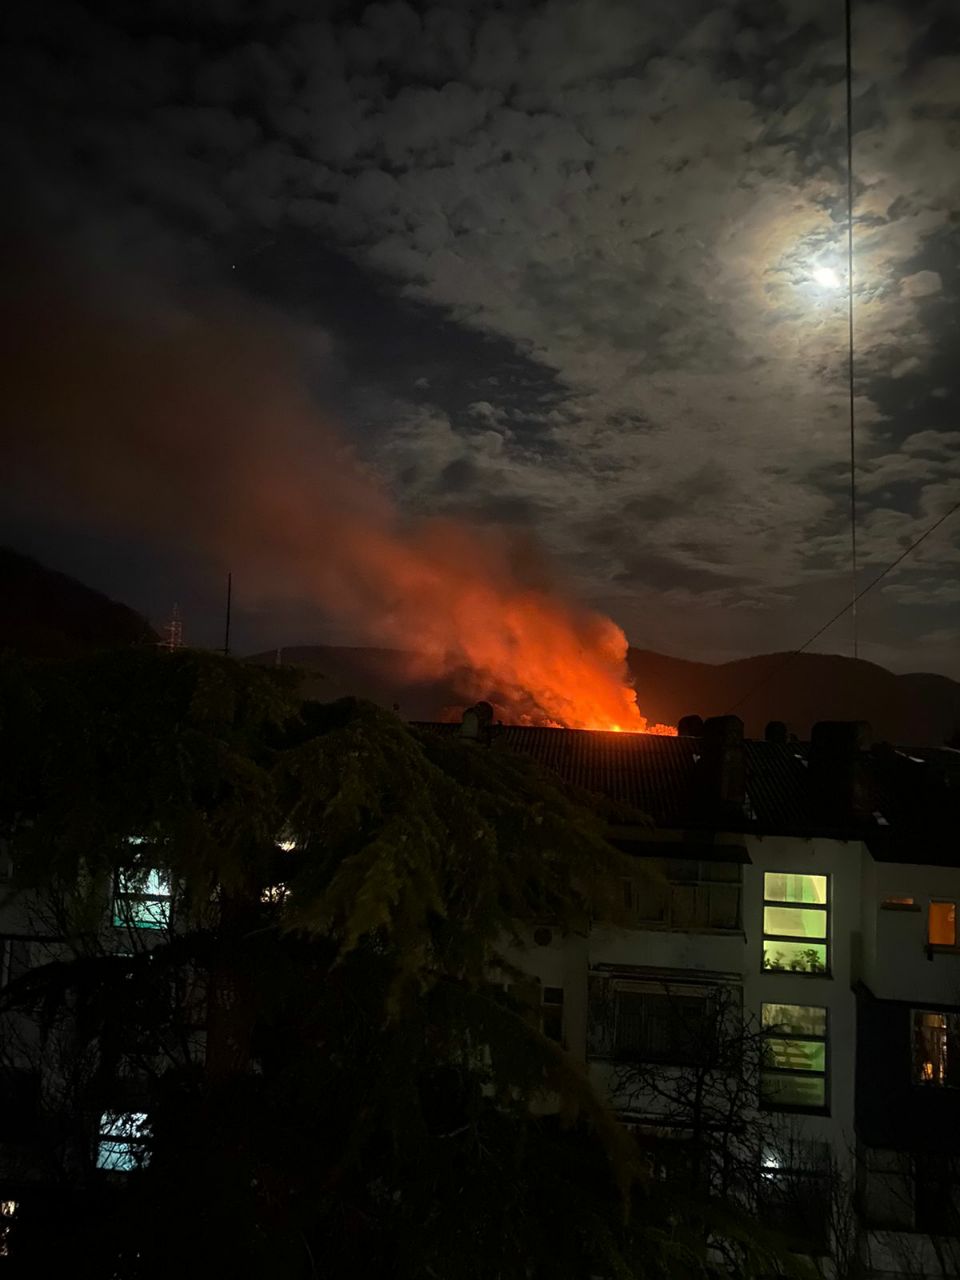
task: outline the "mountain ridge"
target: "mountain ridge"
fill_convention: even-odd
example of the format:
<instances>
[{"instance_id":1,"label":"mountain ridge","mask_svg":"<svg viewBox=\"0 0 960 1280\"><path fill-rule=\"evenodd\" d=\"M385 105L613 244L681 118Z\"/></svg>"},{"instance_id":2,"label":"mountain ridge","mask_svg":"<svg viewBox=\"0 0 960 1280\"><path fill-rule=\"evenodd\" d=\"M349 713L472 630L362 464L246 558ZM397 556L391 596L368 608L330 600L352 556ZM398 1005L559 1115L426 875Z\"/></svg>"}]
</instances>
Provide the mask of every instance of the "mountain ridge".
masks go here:
<instances>
[{"instance_id":1,"label":"mountain ridge","mask_svg":"<svg viewBox=\"0 0 960 1280\"><path fill-rule=\"evenodd\" d=\"M674 724L685 714L716 715L732 712L743 718L748 736L761 737L768 720L783 720L799 738L806 738L815 720L868 720L876 738L906 744L934 746L955 738L960 727L960 682L934 672L895 674L877 664L840 655L773 653L710 664L631 646L627 659L641 712L651 722ZM76 580L10 548L0 546L0 648L40 658L58 658L95 650L157 643L158 637L137 612ZM305 696L330 699L349 694L366 697L412 720L457 719L464 705L455 676L428 678L414 650L356 646L298 645L251 655L249 662L301 666Z\"/></svg>"},{"instance_id":2,"label":"mountain ridge","mask_svg":"<svg viewBox=\"0 0 960 1280\"><path fill-rule=\"evenodd\" d=\"M762 737L766 722L782 719L799 738L808 738L811 725L819 720L866 720L877 738L919 745L937 745L952 737L960 726L960 683L933 672L892 673L878 664L841 655L772 653L718 663L702 663L631 646L627 657L641 712L648 720L674 724L684 715L740 714L749 737ZM398 705L402 717L413 720L451 719L464 704L453 680L416 677L417 658L414 650L346 646L297 646L253 655L247 660L262 663L276 662L303 667L308 696L362 695L387 707Z\"/></svg>"},{"instance_id":3,"label":"mountain ridge","mask_svg":"<svg viewBox=\"0 0 960 1280\"><path fill-rule=\"evenodd\" d=\"M66 574L46 567L34 558L4 546L0 546L0 648L38 658L62 658L96 650L157 643L158 638L144 618L132 609Z\"/></svg>"}]
</instances>

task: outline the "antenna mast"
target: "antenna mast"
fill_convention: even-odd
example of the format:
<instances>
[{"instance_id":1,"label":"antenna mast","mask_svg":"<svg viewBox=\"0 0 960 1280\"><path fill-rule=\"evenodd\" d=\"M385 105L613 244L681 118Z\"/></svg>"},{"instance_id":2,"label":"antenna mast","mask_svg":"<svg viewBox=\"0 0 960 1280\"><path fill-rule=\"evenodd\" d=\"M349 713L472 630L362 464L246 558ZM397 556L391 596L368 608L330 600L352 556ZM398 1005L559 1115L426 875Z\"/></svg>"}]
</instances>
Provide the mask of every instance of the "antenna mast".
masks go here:
<instances>
[{"instance_id":1,"label":"antenna mast","mask_svg":"<svg viewBox=\"0 0 960 1280\"><path fill-rule=\"evenodd\" d=\"M178 604L174 603L170 619L164 629L163 647L169 652L174 652L182 647L182 620Z\"/></svg>"},{"instance_id":2,"label":"antenna mast","mask_svg":"<svg viewBox=\"0 0 960 1280\"><path fill-rule=\"evenodd\" d=\"M232 601L232 572L228 572L227 577L226 604L224 646L223 651L225 656L229 656L230 652L231 605Z\"/></svg>"}]
</instances>

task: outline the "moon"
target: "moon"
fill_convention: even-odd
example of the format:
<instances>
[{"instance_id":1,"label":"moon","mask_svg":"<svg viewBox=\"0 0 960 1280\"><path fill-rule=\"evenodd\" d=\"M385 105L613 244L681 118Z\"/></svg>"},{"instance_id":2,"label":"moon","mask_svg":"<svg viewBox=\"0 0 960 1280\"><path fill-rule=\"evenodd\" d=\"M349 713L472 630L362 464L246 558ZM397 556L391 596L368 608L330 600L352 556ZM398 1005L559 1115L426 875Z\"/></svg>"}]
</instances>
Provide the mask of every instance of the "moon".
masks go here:
<instances>
[{"instance_id":1,"label":"moon","mask_svg":"<svg viewBox=\"0 0 960 1280\"><path fill-rule=\"evenodd\" d=\"M813 280L822 287L830 289L835 289L840 287L842 282L838 273L834 268L827 266L819 265L813 268L812 275Z\"/></svg>"}]
</instances>

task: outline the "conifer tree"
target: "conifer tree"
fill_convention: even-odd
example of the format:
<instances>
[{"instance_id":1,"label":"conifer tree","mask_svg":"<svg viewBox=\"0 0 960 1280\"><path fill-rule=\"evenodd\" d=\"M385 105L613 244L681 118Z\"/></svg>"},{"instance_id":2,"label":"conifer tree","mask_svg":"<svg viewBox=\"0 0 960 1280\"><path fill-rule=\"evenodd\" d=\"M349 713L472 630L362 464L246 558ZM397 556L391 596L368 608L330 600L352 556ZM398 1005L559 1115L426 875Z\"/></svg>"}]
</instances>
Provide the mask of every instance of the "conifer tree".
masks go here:
<instances>
[{"instance_id":1,"label":"conifer tree","mask_svg":"<svg viewBox=\"0 0 960 1280\"><path fill-rule=\"evenodd\" d=\"M610 813L509 752L406 727L393 715L363 702L302 703L286 675L182 650L175 654L123 653L34 668L7 664L2 672L4 738L18 746L0 783L0 819L23 903L46 915L64 942L48 961L6 988L3 1015L8 1024L27 1008L44 1031L37 1042L63 1095L45 1155L58 1175L57 1233L49 1231L50 1202L27 1199L9 1242L11 1266L33 1275L70 1263L71 1274L148 1280L180 1271L284 1278L367 1274L473 1280L603 1276L709 1276L717 1264L676 1204L672 1217L639 1178L634 1149L570 1057L540 1033L500 980L509 967L500 950L524 920L551 918L561 930L585 930L594 915L615 920L624 859L604 838ZM135 886L148 868L169 877L174 903L170 928L130 931L120 947L107 910L119 888ZM95 1168L96 1118L112 1109L149 1115L142 1167L113 1176ZM734 1224L744 1276L782 1267L777 1246ZM560 1099L559 1117L537 1117L529 1103L543 1094Z\"/></svg>"}]
</instances>

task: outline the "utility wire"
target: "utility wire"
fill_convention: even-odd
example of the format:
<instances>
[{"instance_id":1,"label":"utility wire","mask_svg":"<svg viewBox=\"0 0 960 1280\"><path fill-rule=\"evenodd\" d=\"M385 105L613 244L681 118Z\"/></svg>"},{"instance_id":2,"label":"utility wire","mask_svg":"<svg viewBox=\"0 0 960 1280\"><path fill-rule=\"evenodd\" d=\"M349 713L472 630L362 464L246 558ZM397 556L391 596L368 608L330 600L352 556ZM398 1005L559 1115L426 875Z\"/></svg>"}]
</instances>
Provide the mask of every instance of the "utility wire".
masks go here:
<instances>
[{"instance_id":1,"label":"utility wire","mask_svg":"<svg viewBox=\"0 0 960 1280\"><path fill-rule=\"evenodd\" d=\"M938 528L960 509L960 499L945 512L865 587L858 591L856 460L855 445L855 382L853 236L854 207L852 89L852 0L845 0L845 10L847 198L847 258L848 384L849 449L850 467L851 599L800 646L788 655L734 703L727 714L734 712L763 688L795 658L801 655L848 611L852 613L853 657L859 657L857 603L881 582Z\"/></svg>"},{"instance_id":2,"label":"utility wire","mask_svg":"<svg viewBox=\"0 0 960 1280\"><path fill-rule=\"evenodd\" d=\"M854 595L852 600L836 613L815 632L798 648L790 653L737 701L726 714L731 714L735 711L767 684L796 657L800 655L846 613L861 599L907 558L917 547L949 518L960 509L960 498L954 505L945 512L894 560L888 565L865 587Z\"/></svg>"},{"instance_id":3,"label":"utility wire","mask_svg":"<svg viewBox=\"0 0 960 1280\"><path fill-rule=\"evenodd\" d=\"M856 463L855 440L855 386L853 229L854 211L852 89L852 0L845 0L846 107L847 185L847 268L849 455L851 570L851 600L853 657L859 657L858 636L857 592L858 580Z\"/></svg>"}]
</instances>

